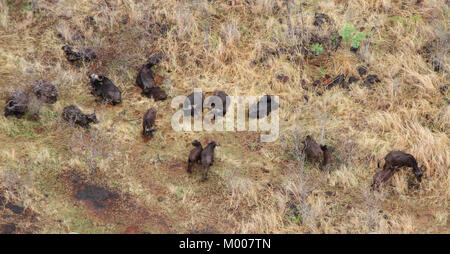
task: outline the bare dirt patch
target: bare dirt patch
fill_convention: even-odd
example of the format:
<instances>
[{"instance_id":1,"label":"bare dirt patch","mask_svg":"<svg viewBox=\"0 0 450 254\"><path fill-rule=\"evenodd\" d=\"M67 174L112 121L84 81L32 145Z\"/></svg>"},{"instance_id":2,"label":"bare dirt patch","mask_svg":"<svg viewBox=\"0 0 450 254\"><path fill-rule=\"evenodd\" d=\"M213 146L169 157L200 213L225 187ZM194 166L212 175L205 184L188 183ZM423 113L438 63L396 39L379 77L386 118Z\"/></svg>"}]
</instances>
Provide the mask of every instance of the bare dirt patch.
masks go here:
<instances>
[{"instance_id":1,"label":"bare dirt patch","mask_svg":"<svg viewBox=\"0 0 450 254\"><path fill-rule=\"evenodd\" d=\"M170 229L166 218L155 210L150 209L138 204L132 196L126 193L119 193L115 190L105 186L104 182L102 177L96 177L88 179L89 178L75 172L68 172L60 176L60 179L65 182L69 190L70 197L73 201L82 203L86 212L92 219L114 224L120 232L125 231L141 232L156 233L168 233Z\"/></svg>"}]
</instances>

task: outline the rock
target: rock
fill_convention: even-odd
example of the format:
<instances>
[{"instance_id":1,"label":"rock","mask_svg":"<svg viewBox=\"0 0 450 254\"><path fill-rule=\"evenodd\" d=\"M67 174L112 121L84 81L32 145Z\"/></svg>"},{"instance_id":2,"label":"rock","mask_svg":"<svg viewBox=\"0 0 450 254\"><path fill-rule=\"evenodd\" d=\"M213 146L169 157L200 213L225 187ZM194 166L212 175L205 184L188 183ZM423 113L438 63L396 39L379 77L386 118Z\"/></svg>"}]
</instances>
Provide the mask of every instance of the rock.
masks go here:
<instances>
[{"instance_id":1,"label":"rock","mask_svg":"<svg viewBox=\"0 0 450 254\"><path fill-rule=\"evenodd\" d=\"M363 66L359 66L357 69L358 73L359 73L360 77L362 77L367 74L367 68Z\"/></svg>"},{"instance_id":2,"label":"rock","mask_svg":"<svg viewBox=\"0 0 450 254\"><path fill-rule=\"evenodd\" d=\"M446 94L448 90L448 85L443 85L445 86L440 87L440 89L439 89L441 94L443 95L447 95Z\"/></svg>"},{"instance_id":3,"label":"rock","mask_svg":"<svg viewBox=\"0 0 450 254\"><path fill-rule=\"evenodd\" d=\"M337 85L341 85L344 84L345 80L345 75L341 74L334 78L334 80L326 87L329 89L330 89L335 86Z\"/></svg>"},{"instance_id":4,"label":"rock","mask_svg":"<svg viewBox=\"0 0 450 254\"><path fill-rule=\"evenodd\" d=\"M329 16L323 13L315 13L315 19L313 25L316 26L320 26L326 22L329 22Z\"/></svg>"},{"instance_id":5,"label":"rock","mask_svg":"<svg viewBox=\"0 0 450 254\"><path fill-rule=\"evenodd\" d=\"M324 193L328 196L335 196L335 193L331 191L327 191Z\"/></svg>"},{"instance_id":6,"label":"rock","mask_svg":"<svg viewBox=\"0 0 450 254\"><path fill-rule=\"evenodd\" d=\"M381 82L381 80L376 76L378 75L372 74L368 75L364 80L363 85L368 88L371 89L372 89L374 84L377 83Z\"/></svg>"},{"instance_id":7,"label":"rock","mask_svg":"<svg viewBox=\"0 0 450 254\"><path fill-rule=\"evenodd\" d=\"M23 207L11 204L12 203L8 203L5 207L7 208L16 214L20 214L23 213L24 209Z\"/></svg>"},{"instance_id":8,"label":"rock","mask_svg":"<svg viewBox=\"0 0 450 254\"><path fill-rule=\"evenodd\" d=\"M356 53L358 51L359 47L358 48L352 47L350 49L351 52Z\"/></svg>"},{"instance_id":9,"label":"rock","mask_svg":"<svg viewBox=\"0 0 450 254\"><path fill-rule=\"evenodd\" d=\"M289 79L289 77L285 75L280 74L279 73L276 77L278 81L283 82L281 83L286 83Z\"/></svg>"}]
</instances>

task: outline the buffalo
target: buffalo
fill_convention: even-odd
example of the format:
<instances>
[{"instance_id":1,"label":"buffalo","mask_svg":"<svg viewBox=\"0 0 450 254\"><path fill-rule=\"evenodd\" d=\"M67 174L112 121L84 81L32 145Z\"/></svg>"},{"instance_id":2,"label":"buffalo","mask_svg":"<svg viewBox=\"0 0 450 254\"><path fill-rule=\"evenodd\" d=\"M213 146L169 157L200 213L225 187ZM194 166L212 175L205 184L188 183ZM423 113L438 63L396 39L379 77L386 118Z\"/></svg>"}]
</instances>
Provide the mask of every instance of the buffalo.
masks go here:
<instances>
[{"instance_id":1,"label":"buffalo","mask_svg":"<svg viewBox=\"0 0 450 254\"><path fill-rule=\"evenodd\" d=\"M388 180L393 176L396 171L394 170L389 169L385 169L378 172L374 175L373 180L372 188L375 189L373 188L379 187L380 184L387 181Z\"/></svg>"},{"instance_id":2,"label":"buffalo","mask_svg":"<svg viewBox=\"0 0 450 254\"><path fill-rule=\"evenodd\" d=\"M225 116L226 113L230 103L229 104L229 99L227 94L223 91L215 91L213 96L220 99L221 101L221 106L219 107L216 106L213 99L210 99L206 105L208 105L204 107L207 107L211 109L214 105L214 109L211 111L214 111L215 115ZM215 119L215 117L214 115L214 119Z\"/></svg>"},{"instance_id":3,"label":"buffalo","mask_svg":"<svg viewBox=\"0 0 450 254\"><path fill-rule=\"evenodd\" d=\"M90 83L89 83L93 88L94 89L90 92L95 96L101 97L101 99L97 100L98 102L107 103L114 105L120 104L121 102L121 92L118 87L114 85L112 81L106 77L102 75L92 74L87 74L90 79Z\"/></svg>"},{"instance_id":4,"label":"buffalo","mask_svg":"<svg viewBox=\"0 0 450 254\"><path fill-rule=\"evenodd\" d=\"M187 171L188 173L192 173L192 164L195 163L201 163L201 156L203 149L201 144L198 140L194 140L192 143L192 144L194 147L190 152L188 160L188 166Z\"/></svg>"},{"instance_id":5,"label":"buffalo","mask_svg":"<svg viewBox=\"0 0 450 254\"><path fill-rule=\"evenodd\" d=\"M154 97L155 101L167 99L167 94L160 88L156 86L156 84L153 71L150 69L157 64L163 59L163 55L159 53L156 53L149 57L149 58L145 64L141 68L138 73L136 80L136 84L142 89L142 95L149 97Z\"/></svg>"},{"instance_id":6,"label":"buffalo","mask_svg":"<svg viewBox=\"0 0 450 254\"><path fill-rule=\"evenodd\" d=\"M208 172L211 165L213 164L214 160L214 150L216 146L221 146L214 141L210 141L207 146L202 150L201 155L201 160L203 172L202 173L202 181L206 181L207 179Z\"/></svg>"},{"instance_id":7,"label":"buffalo","mask_svg":"<svg viewBox=\"0 0 450 254\"><path fill-rule=\"evenodd\" d=\"M30 100L28 93L24 90L19 90L14 92L13 92L6 104L4 114L6 118L10 115L14 115L18 118L22 118L25 114L27 111L29 106Z\"/></svg>"},{"instance_id":8,"label":"buffalo","mask_svg":"<svg viewBox=\"0 0 450 254\"><path fill-rule=\"evenodd\" d=\"M187 97L185 101L184 102L183 107L184 115L187 116L192 116L200 114L203 112L203 106L205 97L203 93L195 92L194 92L187 96Z\"/></svg>"},{"instance_id":9,"label":"buffalo","mask_svg":"<svg viewBox=\"0 0 450 254\"><path fill-rule=\"evenodd\" d=\"M378 172L374 177L372 186L377 186L386 181L390 179L394 173L398 171L402 167L408 167L412 168L414 174L417 180L421 182L424 171L419 167L417 162L413 155L400 151L390 151L385 157L385 163L382 171ZM378 163L378 167L380 167L380 163Z\"/></svg>"},{"instance_id":10,"label":"buffalo","mask_svg":"<svg viewBox=\"0 0 450 254\"><path fill-rule=\"evenodd\" d=\"M72 124L76 124L81 126L84 128L89 129L90 127L89 123L99 123L99 121L98 121L95 113L89 114L87 115L83 113L82 112L76 105L71 105L64 108L62 116L64 120L65 120Z\"/></svg>"},{"instance_id":11,"label":"buffalo","mask_svg":"<svg viewBox=\"0 0 450 254\"><path fill-rule=\"evenodd\" d=\"M39 80L33 83L33 91L37 98L41 101L45 103L52 104L56 103L58 97L58 93L56 89L55 85L52 84L43 80Z\"/></svg>"},{"instance_id":12,"label":"buffalo","mask_svg":"<svg viewBox=\"0 0 450 254\"><path fill-rule=\"evenodd\" d=\"M154 74L150 67L154 66L147 62L147 63L143 65L139 71L136 79L136 83L142 90L142 94L148 96L149 94L149 89L153 88L157 85L155 85Z\"/></svg>"},{"instance_id":13,"label":"buffalo","mask_svg":"<svg viewBox=\"0 0 450 254\"><path fill-rule=\"evenodd\" d=\"M270 95L263 95L257 103L250 106L249 111L249 118L263 118L267 116L271 113L272 110L276 110L279 106L279 104L274 100L274 96Z\"/></svg>"},{"instance_id":14,"label":"buffalo","mask_svg":"<svg viewBox=\"0 0 450 254\"><path fill-rule=\"evenodd\" d=\"M323 151L320 146L312 137L308 135L304 141L302 142L304 145L304 149L306 156L306 158L312 162L312 163L321 162L323 158Z\"/></svg>"},{"instance_id":15,"label":"buffalo","mask_svg":"<svg viewBox=\"0 0 450 254\"><path fill-rule=\"evenodd\" d=\"M323 152L323 158L322 167L324 168L328 165L330 165L334 163L334 157L332 152L335 150L334 147L329 146L325 145L320 145L320 147Z\"/></svg>"},{"instance_id":16,"label":"buffalo","mask_svg":"<svg viewBox=\"0 0 450 254\"><path fill-rule=\"evenodd\" d=\"M167 95L165 91L158 87L153 87L148 90L148 95L146 96L152 97L156 101L165 100L167 99Z\"/></svg>"},{"instance_id":17,"label":"buffalo","mask_svg":"<svg viewBox=\"0 0 450 254\"><path fill-rule=\"evenodd\" d=\"M155 123L156 117L156 110L152 109L148 109L144 116L143 121L143 134L142 132L143 137L153 137L153 133L155 130L153 127Z\"/></svg>"}]
</instances>

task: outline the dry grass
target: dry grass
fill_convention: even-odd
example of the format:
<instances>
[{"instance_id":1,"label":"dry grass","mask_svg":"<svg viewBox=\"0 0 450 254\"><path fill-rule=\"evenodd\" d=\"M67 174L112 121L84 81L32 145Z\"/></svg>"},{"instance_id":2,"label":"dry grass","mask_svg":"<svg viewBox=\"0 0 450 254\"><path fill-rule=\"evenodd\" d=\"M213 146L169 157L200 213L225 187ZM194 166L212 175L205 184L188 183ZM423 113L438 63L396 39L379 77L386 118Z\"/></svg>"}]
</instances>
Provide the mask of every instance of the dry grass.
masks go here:
<instances>
[{"instance_id":1,"label":"dry grass","mask_svg":"<svg viewBox=\"0 0 450 254\"><path fill-rule=\"evenodd\" d=\"M40 106L40 121L0 117L0 159L1 193L38 215L36 221L23 221L19 226L34 225L33 232L54 233L82 232L97 233L124 232L139 224L139 232L162 233L173 232L286 233L448 233L450 151L449 146L449 91L439 91L449 80L448 40L449 10L444 1L432 0L416 5L414 1L363 0L333 1L291 1L272 0L231 1L86 1L4 1L0 1L0 91L4 101L13 90L26 86L40 78L57 84L59 99L57 104ZM258 132L176 132L171 129L170 120L174 111L170 106L170 98L191 93L195 86L208 93L220 88L231 95L254 95L272 94L280 96L280 139L273 143L260 143ZM139 223L139 219L119 223L111 213L94 211L73 198L61 176L71 172L87 175L88 181L113 189L152 216L154 223ZM291 47L316 34L325 35L330 31L338 31L348 22L372 32L356 55L349 51L350 45L347 41L335 52L327 52L311 60L303 58L302 52L273 56L267 51ZM413 174L405 170L395 175L381 193L373 193L368 190L378 161L393 148L413 154L427 170L419 190L407 188ZM155 51L162 51L168 58L155 68L169 96L168 101L156 102L141 96L135 85L136 73L149 54ZM186 172L187 156L194 138L204 143L214 140L222 145L216 151L217 158L208 182L200 183L200 166L190 176ZM336 147L337 164L325 174L305 161L298 142L308 134L320 142ZM105 74L122 90L123 104L113 107L97 105L88 88L88 70ZM354 83L348 91L337 86L329 90L312 86L313 81L342 74L358 76L356 67L363 64L369 65L369 74L376 74L383 82L374 84L374 91ZM96 111L101 122L88 131L64 124L60 117L63 107L75 103L85 112ZM78 66L69 64L60 48L67 43L79 48L87 46L95 48L99 53L96 61ZM158 109L156 137L145 143L140 136L142 115L149 107ZM417 51L427 42L438 38L435 56L442 62L443 70L436 73ZM334 21L320 29L313 25L315 12L325 13ZM114 213L119 219L129 207L115 207ZM278 73L290 77L286 84L277 80Z\"/></svg>"}]
</instances>

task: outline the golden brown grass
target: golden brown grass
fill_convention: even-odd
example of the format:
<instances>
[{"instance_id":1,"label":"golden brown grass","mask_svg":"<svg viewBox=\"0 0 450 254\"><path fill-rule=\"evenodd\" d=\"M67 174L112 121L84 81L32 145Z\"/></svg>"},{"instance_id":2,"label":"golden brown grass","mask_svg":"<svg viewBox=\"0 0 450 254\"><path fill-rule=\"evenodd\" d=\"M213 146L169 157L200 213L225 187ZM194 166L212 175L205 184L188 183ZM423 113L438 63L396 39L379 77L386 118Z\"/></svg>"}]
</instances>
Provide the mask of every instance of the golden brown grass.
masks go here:
<instances>
[{"instance_id":1,"label":"golden brown grass","mask_svg":"<svg viewBox=\"0 0 450 254\"><path fill-rule=\"evenodd\" d=\"M450 149L449 132L450 108L444 98L450 99L448 90L443 96L438 89L449 82L448 44L441 50L445 71L437 72L416 52L426 42L435 38L448 38L449 10L442 0L426 1L417 6L414 1L306 1L301 7L297 1L291 2L289 18L284 1L270 0L242 1L182 1L72 1L39 1L36 7L24 1L0 1L0 90L5 100L14 89L26 86L38 78L56 83L60 97L56 104L42 106L39 122L0 117L0 185L9 198L36 213L39 219L32 222L24 220L20 226L25 231L31 222L34 232L51 233L83 232L94 233L123 232L137 224L140 232L161 233L173 232L280 233L448 233ZM191 93L195 86L209 93L219 88L231 95L255 95L272 94L280 96L280 139L273 143L259 143L259 134L251 132L173 132L169 122L175 110L170 107L170 98ZM296 45L301 39L295 32L313 33L317 28L312 25L315 12L327 13L334 22L331 28L339 30L347 23L370 30L374 25L377 29L363 44L360 57L355 56L345 41L335 54L320 57L321 68L316 67L297 54L298 61L289 61L286 56L268 57L266 62L253 65L252 61L264 56L265 50ZM61 176L70 172L86 175L89 181L114 190L148 212L156 223L143 223L138 219L120 223L107 212L100 214L74 199ZM408 170L400 171L380 193L370 193L369 187L377 162L393 149L412 153L426 168L426 175L418 190L408 189L408 182L412 175ZM152 51L162 51L168 58L155 69L164 79L161 85L168 91L169 100L158 103L141 96L134 83L138 69ZM364 61L382 81L372 91L354 84L349 92L338 87L323 91L323 95L302 89L302 79L311 89L311 82L328 74L333 77L342 74L357 76L356 68ZM325 175L304 161L295 144L308 133L319 141L336 147L338 164ZM204 143L214 140L223 145L216 150L217 160L206 183L200 183L200 167L196 167L192 176L186 173L186 159L194 138ZM122 90L123 104L113 107L98 106L89 93L87 71L102 72ZM84 112L96 111L101 122L90 132L68 126L60 118L63 107L76 103ZM100 51L97 61L77 67L68 63L60 47L66 43L79 47L90 46ZM158 110L156 137L145 143L140 136L142 115L151 106ZM159 34L156 23L170 25L166 35ZM289 76L287 84L276 80L277 73ZM114 210L120 217L130 206ZM288 17L295 36L289 36ZM93 17L95 24L87 22L86 17Z\"/></svg>"}]
</instances>

